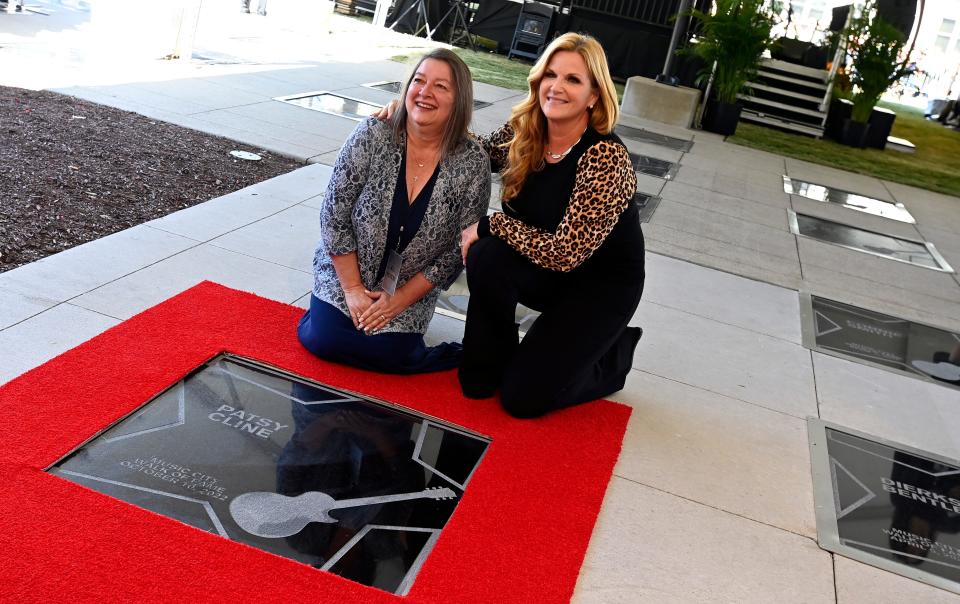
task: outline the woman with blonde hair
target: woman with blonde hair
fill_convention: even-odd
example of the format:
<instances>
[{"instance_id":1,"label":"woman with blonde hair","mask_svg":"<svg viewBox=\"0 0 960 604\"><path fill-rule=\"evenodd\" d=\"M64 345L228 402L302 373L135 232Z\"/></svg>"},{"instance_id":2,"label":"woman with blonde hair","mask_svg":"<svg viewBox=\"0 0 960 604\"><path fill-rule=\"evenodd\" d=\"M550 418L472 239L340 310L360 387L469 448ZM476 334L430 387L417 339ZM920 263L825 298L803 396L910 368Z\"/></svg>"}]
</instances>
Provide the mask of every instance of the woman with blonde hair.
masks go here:
<instances>
[{"instance_id":1,"label":"woman with blonde hair","mask_svg":"<svg viewBox=\"0 0 960 604\"><path fill-rule=\"evenodd\" d=\"M489 154L493 170L502 172L502 210L464 229L461 242L470 293L459 378L464 395L473 398L492 397L499 389L501 404L510 415L527 418L608 395L623 388L642 329L628 326L641 298L644 281L644 241L635 204L636 176L626 147L612 131L618 117L617 98L602 47L593 37L569 32L551 42L528 76L529 95L514 108L509 123L480 141ZM518 302L542 313L520 342L514 314Z\"/></svg>"}]
</instances>

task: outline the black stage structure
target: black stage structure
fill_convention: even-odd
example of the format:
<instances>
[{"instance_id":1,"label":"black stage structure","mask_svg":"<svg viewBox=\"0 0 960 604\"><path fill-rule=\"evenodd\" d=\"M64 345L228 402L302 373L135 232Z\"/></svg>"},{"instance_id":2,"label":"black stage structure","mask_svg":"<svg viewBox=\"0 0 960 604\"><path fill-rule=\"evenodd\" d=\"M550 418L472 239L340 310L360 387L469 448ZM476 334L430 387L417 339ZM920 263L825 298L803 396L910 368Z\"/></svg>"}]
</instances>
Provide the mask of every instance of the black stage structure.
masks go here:
<instances>
[{"instance_id":1,"label":"black stage structure","mask_svg":"<svg viewBox=\"0 0 960 604\"><path fill-rule=\"evenodd\" d=\"M481 0L463 3L468 6L467 19L470 33L496 41L498 53L509 54L514 39L521 11L533 4L552 8L554 13L547 39L569 31L586 33L595 37L604 45L613 77L623 79L638 75L652 78L660 74L665 61L680 0L547 0L535 3L516 0ZM399 31L413 33L420 27L415 18L419 10L408 10L421 2L432 28L449 9L449 0L397 0L386 23ZM699 66L680 56L677 66L677 73L683 85L692 85ZM452 23L444 23L432 38L445 41L451 33L445 28ZM702 10L709 10L712 0L693 0L692 7ZM680 40L690 39L686 33ZM405 12L405 17L395 24Z\"/></svg>"}]
</instances>

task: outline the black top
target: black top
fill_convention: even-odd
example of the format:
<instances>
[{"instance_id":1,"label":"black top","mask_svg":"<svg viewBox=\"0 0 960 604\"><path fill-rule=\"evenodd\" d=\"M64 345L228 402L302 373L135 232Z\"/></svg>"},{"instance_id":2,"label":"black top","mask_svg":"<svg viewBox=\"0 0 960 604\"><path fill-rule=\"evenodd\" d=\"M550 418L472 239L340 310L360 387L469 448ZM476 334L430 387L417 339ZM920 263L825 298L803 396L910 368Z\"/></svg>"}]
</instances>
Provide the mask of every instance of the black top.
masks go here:
<instances>
[{"instance_id":1,"label":"black top","mask_svg":"<svg viewBox=\"0 0 960 604\"><path fill-rule=\"evenodd\" d=\"M542 170L530 174L516 198L503 203L503 212L508 216L545 231L555 232L566 211L576 183L578 161L590 147L602 141L611 141L623 145L622 140L615 134L601 134L589 127L581 139L562 161L551 164L546 162ZM621 215L615 227L593 254L569 274L612 276L625 276L638 272L642 274L644 265L644 244L637 207L632 201ZM484 217L480 222L478 233L482 236L490 235L489 217Z\"/></svg>"},{"instance_id":2,"label":"black top","mask_svg":"<svg viewBox=\"0 0 960 604\"><path fill-rule=\"evenodd\" d=\"M405 180L406 164L406 150L404 150L396 185L391 209L387 235L387 244L377 273L376 282L380 282L384 275L388 258L391 251L402 252L416 234L420 227L439 174L439 163L426 183L414 201L410 204Z\"/></svg>"}]
</instances>

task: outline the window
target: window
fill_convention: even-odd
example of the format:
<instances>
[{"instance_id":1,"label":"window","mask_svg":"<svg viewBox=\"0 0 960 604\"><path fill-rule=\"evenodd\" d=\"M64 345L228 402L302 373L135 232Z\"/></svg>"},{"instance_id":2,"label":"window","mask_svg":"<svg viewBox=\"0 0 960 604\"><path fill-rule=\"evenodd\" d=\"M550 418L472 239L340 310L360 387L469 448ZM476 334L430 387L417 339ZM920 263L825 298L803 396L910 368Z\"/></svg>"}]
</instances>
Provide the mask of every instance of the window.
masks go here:
<instances>
[{"instance_id":1,"label":"window","mask_svg":"<svg viewBox=\"0 0 960 604\"><path fill-rule=\"evenodd\" d=\"M935 47L941 51L946 52L950 40L949 36L945 36L941 35L942 36L938 36L935 42Z\"/></svg>"},{"instance_id":2,"label":"window","mask_svg":"<svg viewBox=\"0 0 960 604\"><path fill-rule=\"evenodd\" d=\"M940 28L939 33L948 35L952 33L954 29L956 21L952 19L943 19Z\"/></svg>"}]
</instances>

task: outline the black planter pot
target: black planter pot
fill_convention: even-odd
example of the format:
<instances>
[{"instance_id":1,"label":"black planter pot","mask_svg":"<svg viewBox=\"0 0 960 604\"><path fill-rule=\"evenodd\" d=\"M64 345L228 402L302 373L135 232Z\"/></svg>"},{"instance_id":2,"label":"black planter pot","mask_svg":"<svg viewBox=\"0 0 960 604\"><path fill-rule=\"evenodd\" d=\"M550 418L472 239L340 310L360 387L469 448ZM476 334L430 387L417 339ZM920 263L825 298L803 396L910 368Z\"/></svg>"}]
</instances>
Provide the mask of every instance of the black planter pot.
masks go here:
<instances>
[{"instance_id":1,"label":"black planter pot","mask_svg":"<svg viewBox=\"0 0 960 604\"><path fill-rule=\"evenodd\" d=\"M870 127L870 123L863 123L854 121L850 118L846 118L843 123L843 127L840 142L845 145L858 148L865 148L866 146L868 132Z\"/></svg>"},{"instance_id":2,"label":"black planter pot","mask_svg":"<svg viewBox=\"0 0 960 604\"><path fill-rule=\"evenodd\" d=\"M737 128L742 107L738 104L734 103L733 104L720 102L714 99L710 99L707 104L706 111L703 122L703 126L705 130L727 136L733 135Z\"/></svg>"}]
</instances>

